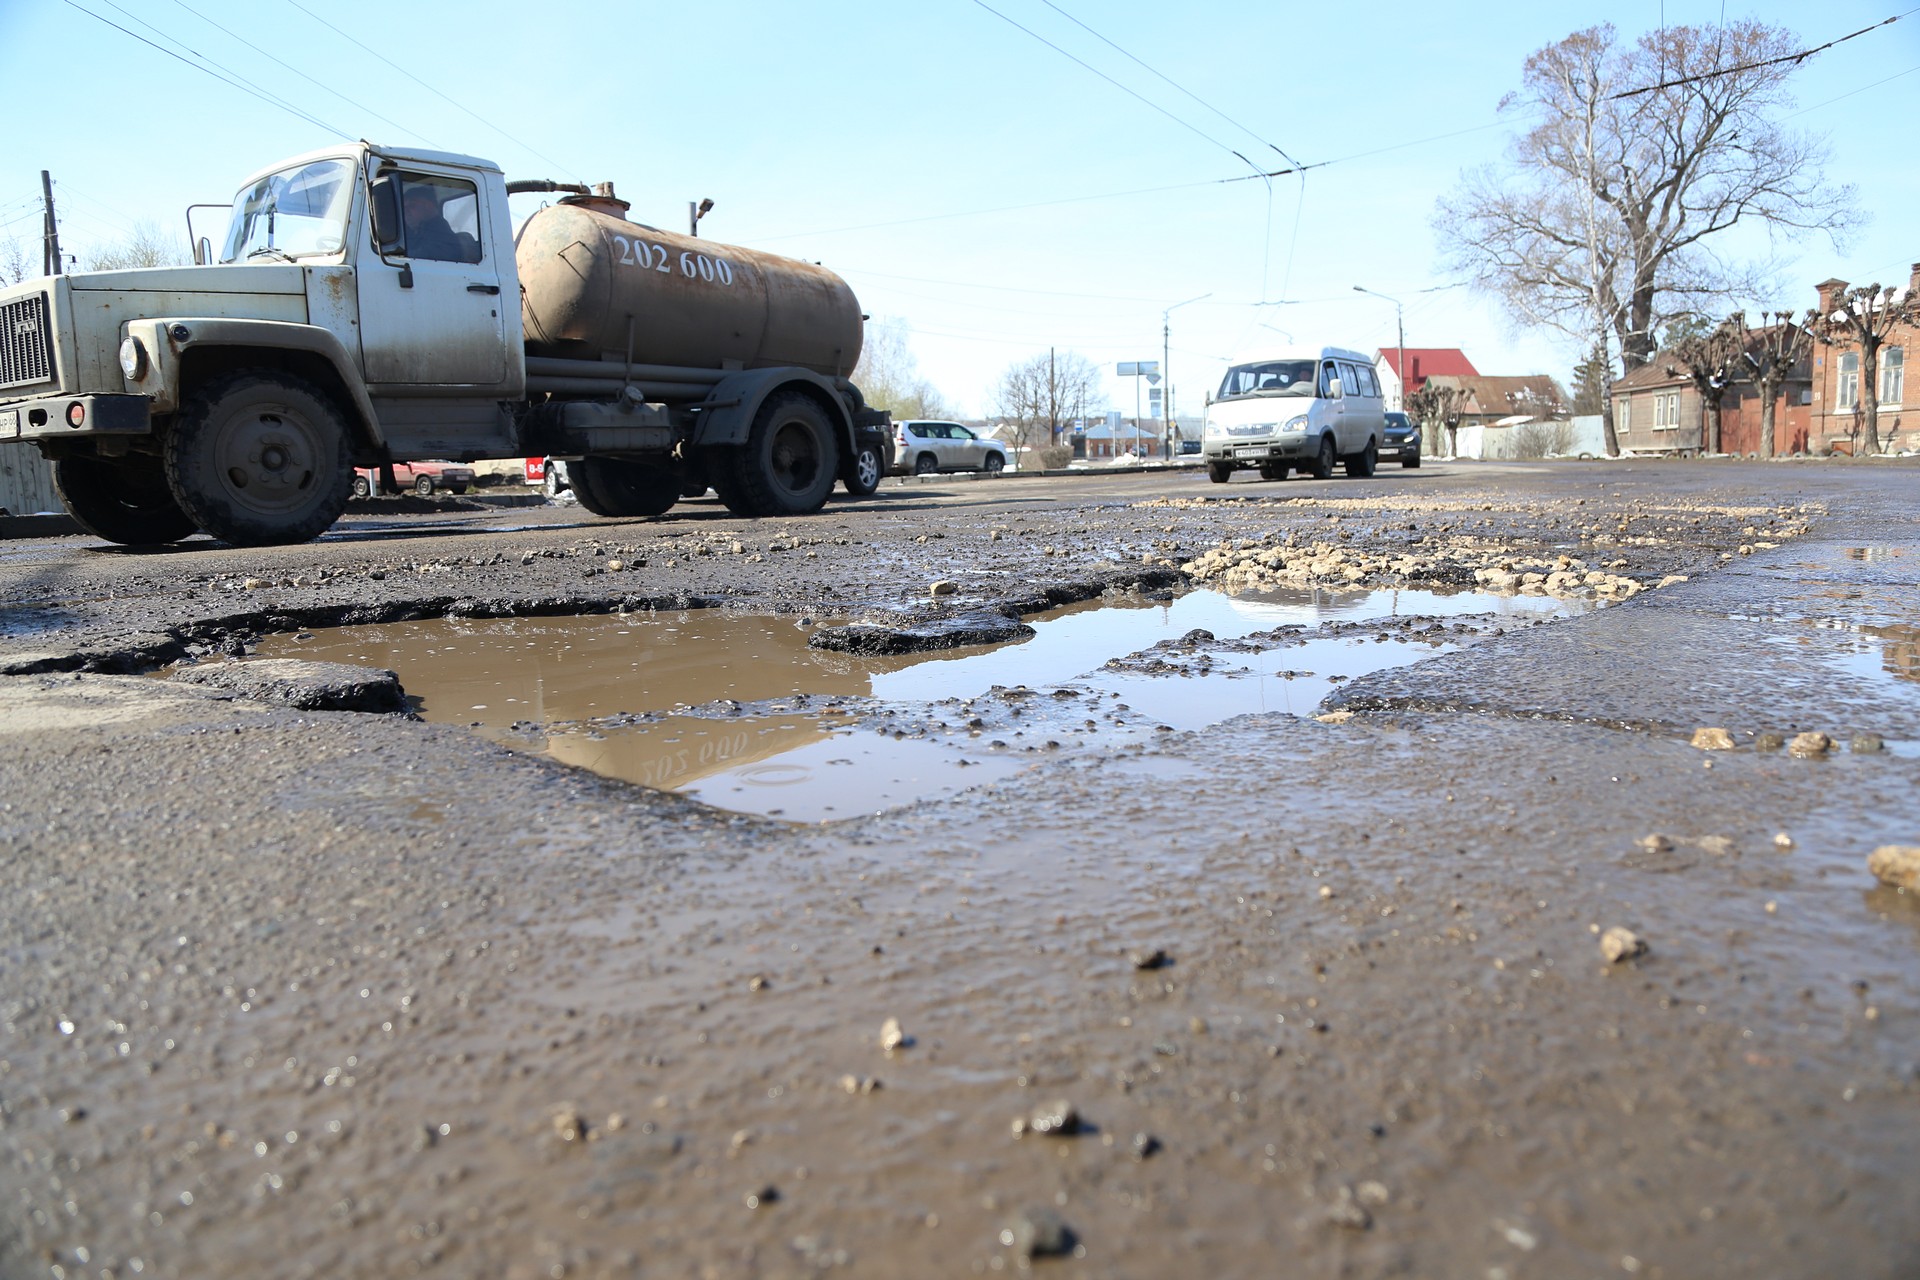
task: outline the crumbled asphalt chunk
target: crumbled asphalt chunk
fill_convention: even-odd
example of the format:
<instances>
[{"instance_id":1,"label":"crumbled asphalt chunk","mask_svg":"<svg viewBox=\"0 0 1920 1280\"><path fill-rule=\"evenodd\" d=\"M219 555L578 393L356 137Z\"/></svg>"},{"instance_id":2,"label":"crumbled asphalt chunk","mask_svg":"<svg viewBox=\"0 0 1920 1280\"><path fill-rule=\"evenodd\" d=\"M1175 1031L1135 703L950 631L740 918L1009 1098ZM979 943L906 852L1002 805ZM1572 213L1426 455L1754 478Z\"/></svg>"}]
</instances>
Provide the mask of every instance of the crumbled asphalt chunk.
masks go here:
<instances>
[{"instance_id":1,"label":"crumbled asphalt chunk","mask_svg":"<svg viewBox=\"0 0 1920 1280\"><path fill-rule=\"evenodd\" d=\"M250 699L298 709L388 713L408 712L409 706L395 671L292 659L254 659L241 661L208 663L182 667L172 675L175 680L226 690Z\"/></svg>"},{"instance_id":2,"label":"crumbled asphalt chunk","mask_svg":"<svg viewBox=\"0 0 1920 1280\"><path fill-rule=\"evenodd\" d=\"M1035 634L1034 628L1009 615L991 611L975 611L952 617L892 625L870 622L818 628L808 640L810 647L835 652L865 655L888 655L935 651L1026 638Z\"/></svg>"}]
</instances>

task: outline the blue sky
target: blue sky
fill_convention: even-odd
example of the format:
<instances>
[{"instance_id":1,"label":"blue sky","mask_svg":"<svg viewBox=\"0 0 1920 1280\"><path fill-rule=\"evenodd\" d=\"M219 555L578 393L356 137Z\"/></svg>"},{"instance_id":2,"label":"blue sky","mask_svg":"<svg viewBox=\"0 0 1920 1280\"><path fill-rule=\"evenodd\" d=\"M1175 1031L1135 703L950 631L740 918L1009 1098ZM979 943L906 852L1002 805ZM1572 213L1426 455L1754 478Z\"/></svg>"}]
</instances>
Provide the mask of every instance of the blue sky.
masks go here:
<instances>
[{"instance_id":1,"label":"blue sky","mask_svg":"<svg viewBox=\"0 0 1920 1280\"><path fill-rule=\"evenodd\" d=\"M1429 225L1435 202L1466 169L1499 158L1514 125L1495 111L1531 51L1603 19L1631 37L1656 26L1754 15L1818 44L1905 11L1903 0L1730 8L1713 3L1368 5L1103 0L861 0L805 5L716 0L700 5L474 2L453 6L307 0L0 0L0 44L37 74L12 95L0 169L0 240L17 235L37 262L39 170L52 170L68 249L116 240L143 219L174 230L191 201L225 201L248 171L344 135L486 155L514 176L614 182L641 221L683 230L689 199L713 198L703 235L822 262L847 276L870 314L904 320L922 373L965 411L987 413L1003 369L1053 345L1099 363L1160 358L1166 308L1208 294L1171 312L1173 378L1181 411L1195 411L1232 353L1281 336L1373 349L1394 344L1394 306L1352 291L1355 284L1401 299L1409 346L1462 346L1483 373L1568 372L1580 351L1554 336L1515 330L1490 302L1446 285ZM1872 221L1841 251L1818 237L1789 247L1779 306L1808 306L1817 279L1902 281L1920 254L1920 166L1914 165L1911 124L1920 109L1920 11L1810 59L1794 81L1800 112L1789 125L1831 135L1831 179L1855 184ZM304 120L103 23L83 8L178 53L183 46L312 116ZM1248 171L1232 150L1277 168L1273 144L1303 162L1338 161L1298 179L1231 181ZM1131 413L1134 382L1109 378L1112 403Z\"/></svg>"}]
</instances>

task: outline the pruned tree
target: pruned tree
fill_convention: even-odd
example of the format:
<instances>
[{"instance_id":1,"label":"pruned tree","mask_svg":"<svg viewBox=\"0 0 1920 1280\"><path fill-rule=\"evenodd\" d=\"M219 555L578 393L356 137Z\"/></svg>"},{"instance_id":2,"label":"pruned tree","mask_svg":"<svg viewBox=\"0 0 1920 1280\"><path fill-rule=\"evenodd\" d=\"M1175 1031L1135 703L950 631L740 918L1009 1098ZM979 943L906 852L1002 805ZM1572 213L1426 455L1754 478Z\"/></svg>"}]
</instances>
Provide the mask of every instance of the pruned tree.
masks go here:
<instances>
[{"instance_id":1,"label":"pruned tree","mask_svg":"<svg viewBox=\"0 0 1920 1280\"><path fill-rule=\"evenodd\" d=\"M1439 384L1430 378L1420 389L1406 397L1406 411L1421 425L1426 438L1423 444L1423 451L1435 455L1441 454L1440 442L1444 431L1447 442L1446 455L1452 457L1467 398L1464 388Z\"/></svg>"},{"instance_id":2,"label":"pruned tree","mask_svg":"<svg viewBox=\"0 0 1920 1280\"><path fill-rule=\"evenodd\" d=\"M909 344L910 328L903 319L884 317L867 322L861 356L851 376L871 407L889 410L896 419L947 418L955 416L952 407L932 383L921 376Z\"/></svg>"},{"instance_id":3,"label":"pruned tree","mask_svg":"<svg viewBox=\"0 0 1920 1280\"><path fill-rule=\"evenodd\" d=\"M1840 303L1838 309L1809 326L1814 339L1828 346L1858 345L1860 358L1860 383L1857 403L1867 454L1878 453L1880 446L1878 431L1878 382L1880 349L1896 325L1920 323L1920 296L1912 289L1883 288L1877 283L1849 290L1842 282L1831 295Z\"/></svg>"},{"instance_id":4,"label":"pruned tree","mask_svg":"<svg viewBox=\"0 0 1920 1280\"><path fill-rule=\"evenodd\" d=\"M1619 346L1623 369L1630 372L1653 356L1655 331L1666 316L1760 292L1766 264L1741 265L1718 251L1726 233L1742 223L1762 223L1775 238L1821 231L1837 244L1856 218L1852 188L1825 181L1825 143L1776 122L1801 45L1784 29L1747 19L1718 27L1670 26L1623 46L1610 23L1586 29L1534 53L1524 65L1521 89L1500 104L1530 121L1505 166L1469 172L1458 194L1439 203L1434 221L1451 269L1480 291L1498 298L1518 322L1553 327L1584 342ZM1606 450L1617 453L1608 374L1602 394Z\"/></svg>"},{"instance_id":5,"label":"pruned tree","mask_svg":"<svg viewBox=\"0 0 1920 1280\"><path fill-rule=\"evenodd\" d=\"M1013 364L1003 372L996 396L996 412L1006 422L1009 440L1017 449L1028 449L1056 443L1062 430L1074 420L1087 417L1095 403L1101 388L1098 367L1076 352L1047 352Z\"/></svg>"},{"instance_id":6,"label":"pruned tree","mask_svg":"<svg viewBox=\"0 0 1920 1280\"><path fill-rule=\"evenodd\" d=\"M1772 313L1773 323L1755 331L1748 327L1744 312L1736 313L1731 322L1738 327L1741 358L1746 368L1746 377L1755 387L1760 400L1760 452L1762 457L1773 457L1776 449L1776 404L1781 386L1810 351L1812 340L1810 325L1817 313L1810 310L1804 320L1795 322L1792 312L1784 310Z\"/></svg>"},{"instance_id":7,"label":"pruned tree","mask_svg":"<svg viewBox=\"0 0 1920 1280\"><path fill-rule=\"evenodd\" d=\"M1668 350L1669 360L1666 369L1669 376L1685 376L1698 393L1700 406L1700 442L1705 453L1721 453L1721 430L1720 405L1728 388L1745 376L1747 366L1743 357L1742 330L1730 319L1709 329L1703 325L1689 326Z\"/></svg>"},{"instance_id":8,"label":"pruned tree","mask_svg":"<svg viewBox=\"0 0 1920 1280\"><path fill-rule=\"evenodd\" d=\"M191 255L184 246L157 224L149 221L135 223L132 233L118 241L96 247L81 256L82 270L97 271L183 265L191 262Z\"/></svg>"}]
</instances>

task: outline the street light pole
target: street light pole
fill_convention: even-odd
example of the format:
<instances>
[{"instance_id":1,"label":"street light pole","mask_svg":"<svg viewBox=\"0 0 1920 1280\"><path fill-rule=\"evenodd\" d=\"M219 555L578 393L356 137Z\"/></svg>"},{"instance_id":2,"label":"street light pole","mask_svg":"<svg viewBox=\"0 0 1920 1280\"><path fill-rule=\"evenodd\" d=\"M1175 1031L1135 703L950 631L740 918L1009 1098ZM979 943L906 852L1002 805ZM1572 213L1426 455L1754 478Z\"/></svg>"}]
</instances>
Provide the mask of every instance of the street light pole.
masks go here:
<instances>
[{"instance_id":1,"label":"street light pole","mask_svg":"<svg viewBox=\"0 0 1920 1280\"><path fill-rule=\"evenodd\" d=\"M1165 384L1162 394L1162 445L1171 451L1173 382L1170 365L1170 315L1172 310L1212 297L1211 292L1172 305L1163 311L1163 349L1162 374Z\"/></svg>"},{"instance_id":2,"label":"street light pole","mask_svg":"<svg viewBox=\"0 0 1920 1280\"><path fill-rule=\"evenodd\" d=\"M1398 343L1397 398L1396 409L1401 411L1405 409L1406 386L1408 374L1406 366L1402 304L1398 300L1372 290L1355 285L1354 290L1392 302L1396 309L1396 323Z\"/></svg>"}]
</instances>

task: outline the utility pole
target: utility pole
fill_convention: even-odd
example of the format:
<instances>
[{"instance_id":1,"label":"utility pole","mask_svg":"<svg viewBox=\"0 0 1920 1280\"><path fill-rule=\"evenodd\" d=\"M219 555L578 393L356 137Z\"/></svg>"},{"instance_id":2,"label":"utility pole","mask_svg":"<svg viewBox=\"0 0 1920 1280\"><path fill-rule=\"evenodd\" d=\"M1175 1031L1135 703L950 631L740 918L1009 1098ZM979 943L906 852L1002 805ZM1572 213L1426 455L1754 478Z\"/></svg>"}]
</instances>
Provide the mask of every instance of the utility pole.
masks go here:
<instances>
[{"instance_id":1,"label":"utility pole","mask_svg":"<svg viewBox=\"0 0 1920 1280\"><path fill-rule=\"evenodd\" d=\"M1173 413L1173 383L1171 377L1170 352L1170 315L1172 310L1212 297L1210 292L1172 305L1163 311L1163 357L1161 372L1166 384L1162 394L1162 441L1170 457L1172 449Z\"/></svg>"},{"instance_id":2,"label":"utility pole","mask_svg":"<svg viewBox=\"0 0 1920 1280\"><path fill-rule=\"evenodd\" d=\"M42 170L44 208L43 253L43 274L51 276L61 274L61 257L58 238L50 171Z\"/></svg>"},{"instance_id":3,"label":"utility pole","mask_svg":"<svg viewBox=\"0 0 1920 1280\"><path fill-rule=\"evenodd\" d=\"M1049 347L1048 405L1049 417L1049 446L1057 445L1058 428L1055 361L1055 348Z\"/></svg>"},{"instance_id":4,"label":"utility pole","mask_svg":"<svg viewBox=\"0 0 1920 1280\"><path fill-rule=\"evenodd\" d=\"M1392 302L1395 306L1398 348L1399 355L1398 360L1397 379L1398 385L1395 409L1404 411L1408 373L1406 367L1402 305L1399 300L1366 288L1355 285L1354 290Z\"/></svg>"}]
</instances>

